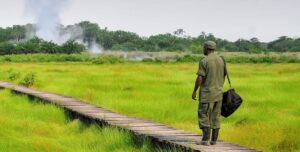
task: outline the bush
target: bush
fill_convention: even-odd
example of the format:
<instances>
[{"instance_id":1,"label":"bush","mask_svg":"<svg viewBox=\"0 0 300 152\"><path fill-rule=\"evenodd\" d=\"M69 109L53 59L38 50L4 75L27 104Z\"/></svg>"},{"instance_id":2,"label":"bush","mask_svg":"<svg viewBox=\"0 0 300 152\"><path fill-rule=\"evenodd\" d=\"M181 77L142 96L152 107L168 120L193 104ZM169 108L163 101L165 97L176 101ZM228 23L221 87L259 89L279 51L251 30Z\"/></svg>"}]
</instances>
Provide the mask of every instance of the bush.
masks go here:
<instances>
[{"instance_id":1,"label":"bush","mask_svg":"<svg viewBox=\"0 0 300 152\"><path fill-rule=\"evenodd\" d=\"M11 71L9 74L8 79L11 81L13 81L19 78L20 76L20 72L15 71Z\"/></svg>"},{"instance_id":2,"label":"bush","mask_svg":"<svg viewBox=\"0 0 300 152\"><path fill-rule=\"evenodd\" d=\"M201 58L201 56L191 55L184 55L186 56L180 57L175 61L178 62L199 62L199 61Z\"/></svg>"},{"instance_id":3,"label":"bush","mask_svg":"<svg viewBox=\"0 0 300 152\"><path fill-rule=\"evenodd\" d=\"M162 59L156 58L155 58L154 62L158 63L162 63L164 61Z\"/></svg>"},{"instance_id":4,"label":"bush","mask_svg":"<svg viewBox=\"0 0 300 152\"><path fill-rule=\"evenodd\" d=\"M189 50L193 51L192 52L192 53L197 54L203 54L203 46L199 45L196 45L194 44L190 46Z\"/></svg>"},{"instance_id":5,"label":"bush","mask_svg":"<svg viewBox=\"0 0 300 152\"><path fill-rule=\"evenodd\" d=\"M84 51L86 49L84 45L80 44L73 40L66 41L63 45L59 45L51 41L45 41L39 38L35 37L33 38L25 41L21 41L15 44L10 42L0 42L0 55L20 54L29 54L46 53L50 54L61 53L67 54L80 53Z\"/></svg>"},{"instance_id":6,"label":"bush","mask_svg":"<svg viewBox=\"0 0 300 152\"><path fill-rule=\"evenodd\" d=\"M73 40L68 40L70 41L65 42L61 47L62 52L67 54L78 53L82 52L86 49L85 48L82 44L80 44Z\"/></svg>"},{"instance_id":7,"label":"bush","mask_svg":"<svg viewBox=\"0 0 300 152\"><path fill-rule=\"evenodd\" d=\"M230 57L226 58L226 61L230 63L300 63L300 60L296 58L298 57L286 56L282 56L278 57L272 56L248 57L242 57L236 56L238 57Z\"/></svg>"},{"instance_id":8,"label":"bush","mask_svg":"<svg viewBox=\"0 0 300 152\"><path fill-rule=\"evenodd\" d=\"M93 65L94 64L110 64L123 63L124 61L122 58L114 56L100 56L95 58L92 60Z\"/></svg>"},{"instance_id":9,"label":"bush","mask_svg":"<svg viewBox=\"0 0 300 152\"><path fill-rule=\"evenodd\" d=\"M0 56L0 62L21 62L86 62L91 61L93 57L87 54L29 54L25 55L23 54L21 55L10 55Z\"/></svg>"},{"instance_id":10,"label":"bush","mask_svg":"<svg viewBox=\"0 0 300 152\"><path fill-rule=\"evenodd\" d=\"M52 54L56 53L60 53L62 52L62 48L58 45L54 43L51 41L49 42L45 41L41 43L41 52L46 53Z\"/></svg>"},{"instance_id":11,"label":"bush","mask_svg":"<svg viewBox=\"0 0 300 152\"><path fill-rule=\"evenodd\" d=\"M35 74L33 73L29 73L27 74L26 74L22 80L21 80L19 84L24 86L27 87L33 86L35 82Z\"/></svg>"},{"instance_id":12,"label":"bush","mask_svg":"<svg viewBox=\"0 0 300 152\"><path fill-rule=\"evenodd\" d=\"M153 59L151 58L146 58L142 59L142 62L153 62Z\"/></svg>"},{"instance_id":13,"label":"bush","mask_svg":"<svg viewBox=\"0 0 300 152\"><path fill-rule=\"evenodd\" d=\"M35 53L39 53L40 51L40 41L36 39L30 39L30 40L23 42L21 42L17 43L17 44L13 53L16 54L22 54Z\"/></svg>"},{"instance_id":14,"label":"bush","mask_svg":"<svg viewBox=\"0 0 300 152\"><path fill-rule=\"evenodd\" d=\"M106 58L101 57L98 57L92 60L93 65L94 64L104 64L109 62L105 59Z\"/></svg>"},{"instance_id":15,"label":"bush","mask_svg":"<svg viewBox=\"0 0 300 152\"><path fill-rule=\"evenodd\" d=\"M15 46L11 43L7 42L4 42L0 43L0 55L12 54L15 48Z\"/></svg>"},{"instance_id":16,"label":"bush","mask_svg":"<svg viewBox=\"0 0 300 152\"><path fill-rule=\"evenodd\" d=\"M112 64L125 62L123 58L112 55L105 55L97 57L90 55L86 53L82 53L80 54L30 54L12 55L8 55L0 56L0 62L16 62L20 63L29 62L89 62L95 64ZM300 59L297 55L293 54L239 54L237 55L223 54L227 62L232 63L300 63ZM157 63L166 62L173 62L175 59L175 62L199 62L199 60L205 56L201 55L187 55L183 56L177 55L173 57L163 57L151 59L152 58L145 58L140 62L153 62ZM133 62L138 62L137 60Z\"/></svg>"},{"instance_id":17,"label":"bush","mask_svg":"<svg viewBox=\"0 0 300 152\"><path fill-rule=\"evenodd\" d=\"M11 62L12 61L10 57L11 56L5 56L3 59L3 61L7 62Z\"/></svg>"}]
</instances>

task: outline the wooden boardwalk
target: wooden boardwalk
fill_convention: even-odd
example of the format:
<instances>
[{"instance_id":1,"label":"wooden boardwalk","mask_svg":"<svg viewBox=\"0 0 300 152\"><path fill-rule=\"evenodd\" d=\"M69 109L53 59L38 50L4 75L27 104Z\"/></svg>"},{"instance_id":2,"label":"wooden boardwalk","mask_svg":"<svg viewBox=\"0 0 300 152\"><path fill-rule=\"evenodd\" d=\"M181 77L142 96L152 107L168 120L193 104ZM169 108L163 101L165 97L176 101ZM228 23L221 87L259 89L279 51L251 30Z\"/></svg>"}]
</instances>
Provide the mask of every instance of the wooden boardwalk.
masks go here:
<instances>
[{"instance_id":1,"label":"wooden boardwalk","mask_svg":"<svg viewBox=\"0 0 300 152\"><path fill-rule=\"evenodd\" d=\"M203 146L195 144L201 140L202 136L188 131L180 130L161 124L122 115L103 108L101 107L85 103L77 99L56 94L40 91L35 90L20 86L15 85L5 82L0 82L0 88L9 89L15 92L28 95L46 102L52 103L67 110L72 113L84 118L107 125L117 127L128 131L133 133L137 136L147 137L156 142L163 145L173 146L187 151L216 152L252 152L256 150L230 143L221 141L218 142L217 145L209 146Z\"/></svg>"}]
</instances>

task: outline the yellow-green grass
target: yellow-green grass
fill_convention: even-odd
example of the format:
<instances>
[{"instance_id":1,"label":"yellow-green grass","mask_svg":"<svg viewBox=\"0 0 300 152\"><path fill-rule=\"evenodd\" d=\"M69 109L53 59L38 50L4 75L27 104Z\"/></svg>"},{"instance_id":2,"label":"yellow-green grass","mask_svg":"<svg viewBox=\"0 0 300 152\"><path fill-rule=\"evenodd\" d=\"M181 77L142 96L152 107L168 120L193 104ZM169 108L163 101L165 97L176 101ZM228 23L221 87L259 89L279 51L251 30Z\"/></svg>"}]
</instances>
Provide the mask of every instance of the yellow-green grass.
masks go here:
<instances>
[{"instance_id":1,"label":"yellow-green grass","mask_svg":"<svg viewBox=\"0 0 300 152\"><path fill-rule=\"evenodd\" d=\"M136 144L132 135L124 131L114 128L101 128L95 124L89 125L84 124L77 120L70 120L64 115L64 111L53 105L45 104L35 101L30 101L27 97L14 94L7 90L0 90L0 152L16 152L20 151L25 152L91 152L117 152L164 151L161 149L153 149L149 141L146 139L144 144Z\"/></svg>"},{"instance_id":2,"label":"yellow-green grass","mask_svg":"<svg viewBox=\"0 0 300 152\"><path fill-rule=\"evenodd\" d=\"M191 100L191 94L197 68L197 63L167 64L128 63L112 65L93 65L81 63L68 63L28 64L4 63L0 65L0 79L8 81L10 71L19 71L22 77L12 82L18 83L26 73L33 72L36 74L36 82L33 88L71 96L81 99L87 102L101 106L128 115L151 120L167 124L174 127L201 133L198 128L197 119L197 112L198 102ZM300 124L300 98L299 94L300 86L300 64L228 64L233 86L244 99L244 103L232 117L222 119L221 139L235 143L265 151L299 151L299 147L300 139L297 134ZM225 90L229 86L225 84Z\"/></svg>"}]
</instances>

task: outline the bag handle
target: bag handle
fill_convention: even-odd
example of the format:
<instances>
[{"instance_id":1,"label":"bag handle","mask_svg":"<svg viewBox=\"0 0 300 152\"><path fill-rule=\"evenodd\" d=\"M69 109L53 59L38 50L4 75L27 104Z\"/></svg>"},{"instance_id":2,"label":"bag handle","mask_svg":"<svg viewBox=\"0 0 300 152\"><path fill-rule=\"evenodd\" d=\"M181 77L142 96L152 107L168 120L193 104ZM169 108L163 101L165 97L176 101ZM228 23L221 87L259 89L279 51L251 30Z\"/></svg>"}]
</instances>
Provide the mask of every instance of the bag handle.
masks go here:
<instances>
[{"instance_id":1,"label":"bag handle","mask_svg":"<svg viewBox=\"0 0 300 152\"><path fill-rule=\"evenodd\" d=\"M232 88L231 83L229 76L229 74L227 68L226 62L223 56L220 56L222 59L224 63L224 67L226 76L229 84L230 86L230 88Z\"/></svg>"}]
</instances>

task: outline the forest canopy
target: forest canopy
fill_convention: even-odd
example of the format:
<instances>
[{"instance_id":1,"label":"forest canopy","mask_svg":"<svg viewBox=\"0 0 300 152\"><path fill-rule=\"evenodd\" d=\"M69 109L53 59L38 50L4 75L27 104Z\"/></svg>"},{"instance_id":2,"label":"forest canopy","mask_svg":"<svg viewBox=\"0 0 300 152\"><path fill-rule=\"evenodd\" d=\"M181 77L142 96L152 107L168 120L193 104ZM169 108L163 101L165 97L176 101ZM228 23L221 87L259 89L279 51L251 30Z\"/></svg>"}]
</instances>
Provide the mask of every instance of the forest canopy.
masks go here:
<instances>
[{"instance_id":1,"label":"forest canopy","mask_svg":"<svg viewBox=\"0 0 300 152\"><path fill-rule=\"evenodd\" d=\"M149 51L153 52L160 51L190 51L196 53L201 52L203 48L202 45L205 41L210 40L216 41L219 51L232 52L247 52L251 53L268 52L296 52L300 51L300 38L291 38L286 36L282 36L273 41L267 43L263 42L260 42L258 38L253 38L249 40L245 39L239 39L233 42L225 39L215 37L214 34L202 32L199 36L193 37L186 35L184 29L178 29L171 33L159 34L146 37L142 37L137 34L132 32L119 30L115 31L108 30L106 27L101 27L97 24L88 21L84 21L76 24L65 26L61 25L60 28L61 33L69 31L78 27L82 30L81 39L87 46L77 42L78 37L74 37L62 44L57 44L51 41L46 41L36 37L30 37L27 31L36 31L36 26L32 24L22 25L15 25L11 27L4 28L0 28L0 55L11 54L44 53L54 54L55 53L66 53L64 54L79 53L85 51L89 45L95 42L101 46L103 50L142 51Z\"/></svg>"}]
</instances>

